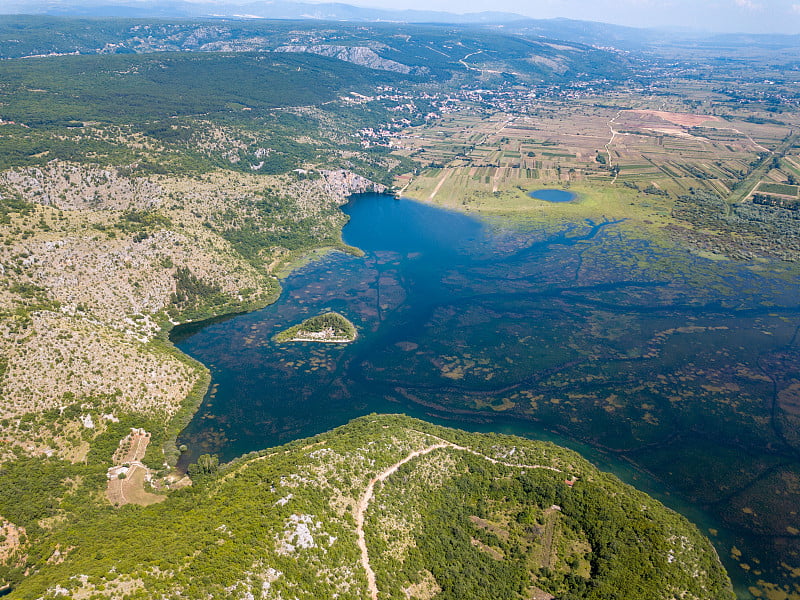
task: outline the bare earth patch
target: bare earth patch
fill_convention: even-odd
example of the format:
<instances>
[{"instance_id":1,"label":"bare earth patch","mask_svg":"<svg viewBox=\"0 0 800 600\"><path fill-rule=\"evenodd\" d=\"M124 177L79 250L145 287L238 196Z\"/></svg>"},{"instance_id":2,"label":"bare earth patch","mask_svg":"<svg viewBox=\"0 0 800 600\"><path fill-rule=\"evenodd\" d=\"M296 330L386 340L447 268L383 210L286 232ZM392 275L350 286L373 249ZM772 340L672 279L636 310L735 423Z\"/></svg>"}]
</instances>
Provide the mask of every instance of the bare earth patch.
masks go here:
<instances>
[{"instance_id":1,"label":"bare earth patch","mask_svg":"<svg viewBox=\"0 0 800 600\"><path fill-rule=\"evenodd\" d=\"M507 541L510 535L508 531L486 520L473 515L469 518L475 526L480 529L483 529L495 535L503 541Z\"/></svg>"},{"instance_id":2,"label":"bare earth patch","mask_svg":"<svg viewBox=\"0 0 800 600\"><path fill-rule=\"evenodd\" d=\"M645 115L650 115L673 124L683 127L696 127L710 121L720 122L721 118L711 115L702 115L651 110L646 110L636 109L638 110L625 111L627 112Z\"/></svg>"},{"instance_id":3,"label":"bare earth patch","mask_svg":"<svg viewBox=\"0 0 800 600\"><path fill-rule=\"evenodd\" d=\"M118 450L114 454L115 466L108 470L107 496L112 505L119 506L127 504L135 504L145 506L164 501L166 496L145 492L144 483L150 480L151 474L150 470L141 462L145 455L147 447L150 441L150 434L142 429L132 429L130 434L121 440Z\"/></svg>"},{"instance_id":4,"label":"bare earth patch","mask_svg":"<svg viewBox=\"0 0 800 600\"><path fill-rule=\"evenodd\" d=\"M535 586L530 588L528 593L527 600L554 600L555 596Z\"/></svg>"},{"instance_id":5,"label":"bare earth patch","mask_svg":"<svg viewBox=\"0 0 800 600\"><path fill-rule=\"evenodd\" d=\"M403 590L405 595L408 600L429 600L435 597L441 590L432 573L425 571L421 582L409 586Z\"/></svg>"},{"instance_id":6,"label":"bare earth patch","mask_svg":"<svg viewBox=\"0 0 800 600\"><path fill-rule=\"evenodd\" d=\"M498 561L503 560L504 556L502 552L491 547L487 545L481 541L475 538L471 538L471 544L490 556L492 558Z\"/></svg>"},{"instance_id":7,"label":"bare earth patch","mask_svg":"<svg viewBox=\"0 0 800 600\"><path fill-rule=\"evenodd\" d=\"M0 517L0 534L4 539L0 544L0 564L4 564L11 558L15 556L20 549L20 537L26 535L25 528L19 527L8 521Z\"/></svg>"}]
</instances>

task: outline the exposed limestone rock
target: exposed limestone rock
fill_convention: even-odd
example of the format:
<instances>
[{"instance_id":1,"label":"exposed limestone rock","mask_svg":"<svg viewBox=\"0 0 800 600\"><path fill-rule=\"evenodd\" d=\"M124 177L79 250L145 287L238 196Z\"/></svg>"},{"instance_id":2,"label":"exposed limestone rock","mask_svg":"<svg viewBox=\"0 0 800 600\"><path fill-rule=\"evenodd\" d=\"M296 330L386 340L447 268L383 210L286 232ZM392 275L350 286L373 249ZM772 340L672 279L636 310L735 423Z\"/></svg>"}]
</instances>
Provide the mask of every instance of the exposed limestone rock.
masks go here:
<instances>
[{"instance_id":1,"label":"exposed limestone rock","mask_svg":"<svg viewBox=\"0 0 800 600\"><path fill-rule=\"evenodd\" d=\"M0 547L0 564L8 564L19 558L20 551L25 544L20 539L24 539L26 535L26 531L24 527L19 527L0 516ZM0 579L0 588L2 583Z\"/></svg>"},{"instance_id":2,"label":"exposed limestone rock","mask_svg":"<svg viewBox=\"0 0 800 600\"><path fill-rule=\"evenodd\" d=\"M0 174L0 185L5 185L11 191L19 194L31 201L65 210L87 209L104 210L143 210L157 208L162 202L163 189L149 179L142 177L127 177L119 175L116 169L109 169L54 161L43 167L31 167L9 170Z\"/></svg>"},{"instance_id":3,"label":"exposed limestone rock","mask_svg":"<svg viewBox=\"0 0 800 600\"><path fill-rule=\"evenodd\" d=\"M350 194L373 192L378 193L384 193L388 188L384 185L376 183L364 177L345 170L322 170L320 172L323 177L326 192L335 196L340 197L344 202Z\"/></svg>"},{"instance_id":4,"label":"exposed limestone rock","mask_svg":"<svg viewBox=\"0 0 800 600\"><path fill-rule=\"evenodd\" d=\"M274 280L242 257L220 231L264 218L256 207L263 193L280 194L286 210L264 222L264 227L291 227L292 222L313 217L323 229L344 224L345 217L337 208L354 192L385 191L385 187L346 170L321 171L316 177L250 175L225 171L192 178L159 175L131 176L113 169L54 161L44 166L10 170L0 173L0 186L33 205L26 214L12 214L9 223L0 224L0 273L7 285L0 286L0 308L7 315L0 322L0 421L0 438L11 442L0 448L0 462L9 458L12 447L34 455L74 456L87 424L103 428L102 414L135 412L168 417L174 415L201 375L195 368L158 349L153 340L172 305L181 272L215 290L215 301L250 306L264 302L275 290ZM62 436L18 429L22 416L60 408L74 401L92 403ZM262 249L265 265L272 264L289 251L278 246ZM129 218L131 211L150 216L153 220ZM42 224L36 231L25 231L30 223ZM259 146L257 152L266 158L270 150Z\"/></svg>"},{"instance_id":5,"label":"exposed limestone rock","mask_svg":"<svg viewBox=\"0 0 800 600\"><path fill-rule=\"evenodd\" d=\"M199 376L193 368L173 357L91 320L44 311L32 314L29 322L22 325L6 321L0 327L0 350L8 362L3 383L3 401L0 418L18 418L23 414L57 408L64 403L63 396L68 393L78 398L116 396L108 408L118 408L127 411L173 416Z\"/></svg>"},{"instance_id":6,"label":"exposed limestone rock","mask_svg":"<svg viewBox=\"0 0 800 600\"><path fill-rule=\"evenodd\" d=\"M275 52L308 53L334 58L372 69L389 71L405 74L419 74L428 72L427 67L413 67L388 59L383 58L371 48L363 46L317 45L308 46L295 45L287 45L276 47Z\"/></svg>"}]
</instances>

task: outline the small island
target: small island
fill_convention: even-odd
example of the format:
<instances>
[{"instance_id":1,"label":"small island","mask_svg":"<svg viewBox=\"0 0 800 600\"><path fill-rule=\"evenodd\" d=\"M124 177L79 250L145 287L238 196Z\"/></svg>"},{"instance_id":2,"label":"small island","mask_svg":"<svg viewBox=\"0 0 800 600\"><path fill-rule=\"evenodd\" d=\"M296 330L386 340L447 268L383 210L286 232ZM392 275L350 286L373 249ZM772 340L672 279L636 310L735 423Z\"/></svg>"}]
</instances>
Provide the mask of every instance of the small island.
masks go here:
<instances>
[{"instance_id":1,"label":"small island","mask_svg":"<svg viewBox=\"0 0 800 600\"><path fill-rule=\"evenodd\" d=\"M274 338L277 343L288 342L300 342L347 343L354 341L358 335L355 326L346 318L337 312L329 312L324 314L312 317L277 334Z\"/></svg>"}]
</instances>

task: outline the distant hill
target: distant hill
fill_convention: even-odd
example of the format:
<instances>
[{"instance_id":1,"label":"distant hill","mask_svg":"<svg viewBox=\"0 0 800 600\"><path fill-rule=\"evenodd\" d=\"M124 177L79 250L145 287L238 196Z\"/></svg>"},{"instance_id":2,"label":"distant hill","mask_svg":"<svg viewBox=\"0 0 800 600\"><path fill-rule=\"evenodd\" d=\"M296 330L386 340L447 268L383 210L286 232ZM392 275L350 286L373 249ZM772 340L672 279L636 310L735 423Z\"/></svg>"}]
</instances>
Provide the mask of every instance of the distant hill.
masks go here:
<instances>
[{"instance_id":1,"label":"distant hill","mask_svg":"<svg viewBox=\"0 0 800 600\"><path fill-rule=\"evenodd\" d=\"M189 2L182 0L159 2L152 0L9 0L0 4L0 14L104 18L114 17L148 19L195 19L294 20L369 23L415 23L472 25L492 28L501 27L503 31L528 37L542 37L568 41L604 48L610 47L631 51L697 43L720 48L731 44L769 48L800 48L800 35L717 34L691 29L636 28L606 23L563 18L535 19L513 13L490 11L460 14L438 11L416 10L394 10L360 7L338 2L314 3L279 0L267 2Z\"/></svg>"},{"instance_id":2,"label":"distant hill","mask_svg":"<svg viewBox=\"0 0 800 600\"><path fill-rule=\"evenodd\" d=\"M690 46L711 47L718 49L751 47L770 48L800 48L800 35L750 34L716 34L695 30L658 29L629 27L606 23L558 18L556 19L524 19L504 24L503 28L506 32L533 38L540 37L565 40L602 48L615 48L634 51L659 49Z\"/></svg>"},{"instance_id":3,"label":"distant hill","mask_svg":"<svg viewBox=\"0 0 800 600\"><path fill-rule=\"evenodd\" d=\"M159 52L303 52L335 58L379 71L393 71L418 80L447 81L457 77L464 81L542 83L597 79L617 79L627 76L628 61L620 55L585 45L538 37L532 38L482 26L453 24L355 23L327 21L312 21L209 19L176 19L166 20L111 18L97 19L43 16L10 16L0 21L0 59L61 54L139 54Z\"/></svg>"},{"instance_id":4,"label":"distant hill","mask_svg":"<svg viewBox=\"0 0 800 600\"><path fill-rule=\"evenodd\" d=\"M281 1L236 3L230 2L204 3L175 0L166 2L142 1L111 2L99 0L89 0L82 2L67 2L56 0L12 0L3 4L0 12L7 14L42 14L56 16L70 16L162 18L235 17L279 19L305 19L374 22L378 21L424 23L501 23L526 19L518 14L499 12L486 12L458 14L437 11L403 10L392 10L358 7L342 3L310 3Z\"/></svg>"}]
</instances>

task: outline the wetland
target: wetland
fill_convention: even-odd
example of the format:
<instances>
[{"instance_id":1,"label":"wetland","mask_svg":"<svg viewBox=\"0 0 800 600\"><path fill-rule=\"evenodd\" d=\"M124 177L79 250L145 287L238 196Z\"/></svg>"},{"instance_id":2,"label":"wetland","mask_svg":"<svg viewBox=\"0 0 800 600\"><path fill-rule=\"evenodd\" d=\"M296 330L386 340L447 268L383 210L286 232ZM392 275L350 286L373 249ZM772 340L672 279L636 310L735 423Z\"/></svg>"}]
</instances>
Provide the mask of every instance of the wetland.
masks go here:
<instances>
[{"instance_id":1,"label":"wetland","mask_svg":"<svg viewBox=\"0 0 800 600\"><path fill-rule=\"evenodd\" d=\"M760 262L712 261L680 249L633 237L614 220L576 222L558 227L499 219L480 220L405 199L361 194L344 207L350 219L343 232L344 241L365 251L364 258L334 252L297 270L284 280L281 298L266 309L210 324L188 337L176 330L177 347L210 367L213 382L202 407L178 441L189 446L184 465L203 453L217 453L222 460L324 431L370 412L399 412L467 429L515 433L569 445L690 517L713 542L731 574L741 599L768 592L777 598L799 593L792 570L800 566L800 437L797 433L800 401L800 314L795 277L789 265ZM331 310L344 315L360 332L351 344L277 344L272 337L294 324Z\"/></svg>"}]
</instances>

